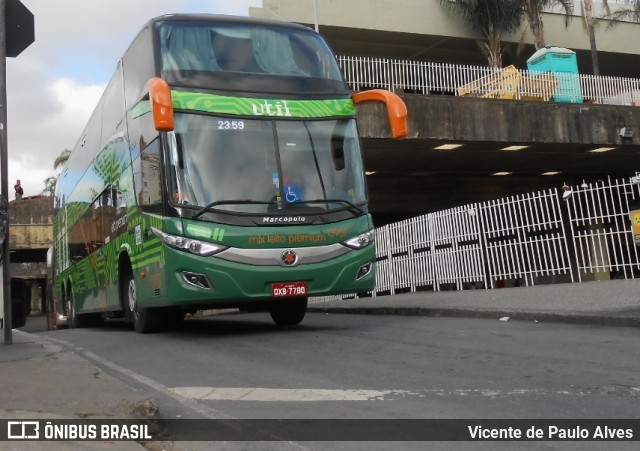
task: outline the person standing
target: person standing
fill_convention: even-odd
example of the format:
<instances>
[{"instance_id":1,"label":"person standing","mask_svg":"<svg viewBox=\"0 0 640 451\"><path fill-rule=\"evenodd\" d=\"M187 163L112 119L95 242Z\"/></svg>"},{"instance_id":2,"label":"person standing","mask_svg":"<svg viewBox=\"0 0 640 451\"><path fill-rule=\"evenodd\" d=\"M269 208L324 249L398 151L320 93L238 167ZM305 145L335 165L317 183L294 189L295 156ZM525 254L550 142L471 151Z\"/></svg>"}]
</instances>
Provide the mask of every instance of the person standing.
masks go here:
<instances>
[{"instance_id":1,"label":"person standing","mask_svg":"<svg viewBox=\"0 0 640 451\"><path fill-rule=\"evenodd\" d=\"M23 193L24 193L23 189L21 185L21 181L19 180L17 180L15 187L14 185L15 193L15 197L16 201L22 200Z\"/></svg>"}]
</instances>

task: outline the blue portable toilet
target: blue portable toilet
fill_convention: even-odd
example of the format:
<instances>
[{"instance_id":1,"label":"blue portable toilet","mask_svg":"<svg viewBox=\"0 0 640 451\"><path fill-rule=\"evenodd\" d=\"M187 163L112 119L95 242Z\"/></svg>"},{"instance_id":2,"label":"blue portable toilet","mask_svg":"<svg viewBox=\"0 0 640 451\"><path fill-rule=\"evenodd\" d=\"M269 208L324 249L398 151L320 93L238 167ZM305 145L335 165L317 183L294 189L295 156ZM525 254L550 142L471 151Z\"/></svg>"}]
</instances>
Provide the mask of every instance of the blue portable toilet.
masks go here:
<instances>
[{"instance_id":1,"label":"blue portable toilet","mask_svg":"<svg viewBox=\"0 0 640 451\"><path fill-rule=\"evenodd\" d=\"M552 72L558 80L558 84L554 92L553 100L557 102L574 103L583 103L579 80L576 53L569 49L558 47L548 46L538 50L527 60L527 67L530 72Z\"/></svg>"}]
</instances>

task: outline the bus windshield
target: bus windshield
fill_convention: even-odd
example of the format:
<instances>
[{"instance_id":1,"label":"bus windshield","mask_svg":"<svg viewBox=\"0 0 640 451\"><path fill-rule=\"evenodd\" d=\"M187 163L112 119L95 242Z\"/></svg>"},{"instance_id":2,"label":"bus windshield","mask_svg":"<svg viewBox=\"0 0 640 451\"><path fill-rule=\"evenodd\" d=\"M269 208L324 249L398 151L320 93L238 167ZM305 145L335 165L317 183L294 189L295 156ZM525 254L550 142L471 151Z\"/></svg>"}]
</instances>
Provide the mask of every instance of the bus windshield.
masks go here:
<instances>
[{"instance_id":1,"label":"bus windshield","mask_svg":"<svg viewBox=\"0 0 640 451\"><path fill-rule=\"evenodd\" d=\"M206 84L208 88L225 90L258 91L265 92L279 89L279 85L263 81L272 77L278 78L281 89L292 89L298 92L314 90L321 92L346 90L340 70L331 50L320 36L310 30L226 22L165 20L159 24L158 35L160 50L161 77L171 84L196 85Z\"/></svg>"},{"instance_id":2,"label":"bus windshield","mask_svg":"<svg viewBox=\"0 0 640 451\"><path fill-rule=\"evenodd\" d=\"M358 211L357 205L366 202L365 180L354 118L326 120L256 120L177 113L175 131L170 134L170 145L173 199L176 204L232 213L264 215L292 212L298 214L318 213L342 209Z\"/></svg>"}]
</instances>

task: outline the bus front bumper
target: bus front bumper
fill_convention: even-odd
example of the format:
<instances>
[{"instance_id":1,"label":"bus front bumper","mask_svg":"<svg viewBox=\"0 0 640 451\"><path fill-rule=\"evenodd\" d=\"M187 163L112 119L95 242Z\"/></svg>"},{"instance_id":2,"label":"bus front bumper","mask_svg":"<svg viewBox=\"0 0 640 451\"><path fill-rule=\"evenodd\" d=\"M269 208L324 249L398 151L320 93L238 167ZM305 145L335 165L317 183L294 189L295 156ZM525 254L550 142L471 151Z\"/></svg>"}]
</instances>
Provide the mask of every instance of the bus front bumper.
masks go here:
<instances>
[{"instance_id":1,"label":"bus front bumper","mask_svg":"<svg viewBox=\"0 0 640 451\"><path fill-rule=\"evenodd\" d=\"M166 249L166 292L171 305L183 306L196 305L227 306L231 304L238 306L255 301L274 299L274 287L304 287L304 296L319 296L372 291L375 285L375 249L373 245L359 250L348 250L342 254L324 261L290 266L278 265L251 264L215 257L202 257L171 249ZM283 255L290 249L280 249L277 255ZM295 291L286 295L295 295Z\"/></svg>"}]
</instances>

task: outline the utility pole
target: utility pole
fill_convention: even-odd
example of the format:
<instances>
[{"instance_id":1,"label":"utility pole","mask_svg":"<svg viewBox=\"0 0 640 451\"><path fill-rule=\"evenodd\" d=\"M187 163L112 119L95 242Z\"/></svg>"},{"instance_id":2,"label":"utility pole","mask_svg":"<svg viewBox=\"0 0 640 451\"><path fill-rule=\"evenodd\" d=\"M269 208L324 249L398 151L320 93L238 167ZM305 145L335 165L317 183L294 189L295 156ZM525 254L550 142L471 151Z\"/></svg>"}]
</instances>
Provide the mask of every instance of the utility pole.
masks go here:
<instances>
[{"instance_id":1,"label":"utility pole","mask_svg":"<svg viewBox=\"0 0 640 451\"><path fill-rule=\"evenodd\" d=\"M8 175L7 136L6 75L6 0L0 0L0 195L8 200ZM4 311L4 344L12 344L12 317L9 266L9 242L8 217L7 219L6 235L2 245L2 260L0 263L2 266L2 288Z\"/></svg>"},{"instance_id":2,"label":"utility pole","mask_svg":"<svg viewBox=\"0 0 640 451\"><path fill-rule=\"evenodd\" d=\"M319 32L318 14L317 11L317 0L312 0L313 2L314 23L314 27L316 32Z\"/></svg>"},{"instance_id":3,"label":"utility pole","mask_svg":"<svg viewBox=\"0 0 640 451\"><path fill-rule=\"evenodd\" d=\"M18 0L0 0L0 195L5 198L3 204L8 206L8 185L7 110L6 65L6 57L15 57L30 45L34 40L34 27L33 14ZM9 222L7 214L5 237L2 243L1 265L2 293L4 312L4 344L12 344L12 315L10 279L9 230Z\"/></svg>"}]
</instances>

